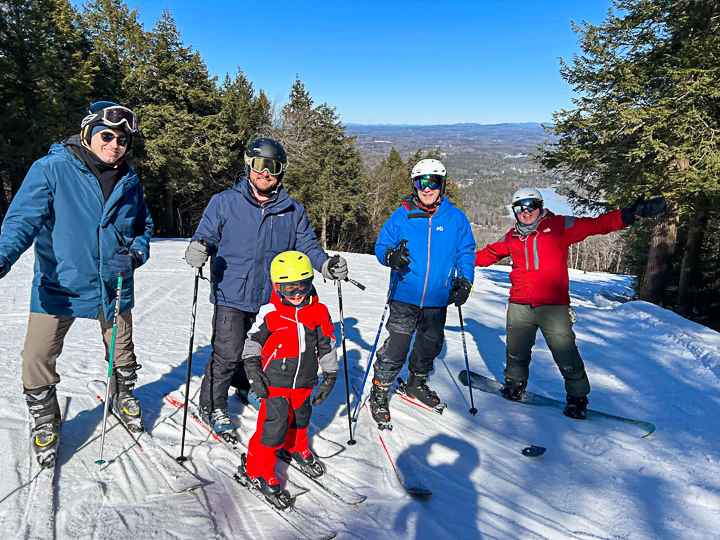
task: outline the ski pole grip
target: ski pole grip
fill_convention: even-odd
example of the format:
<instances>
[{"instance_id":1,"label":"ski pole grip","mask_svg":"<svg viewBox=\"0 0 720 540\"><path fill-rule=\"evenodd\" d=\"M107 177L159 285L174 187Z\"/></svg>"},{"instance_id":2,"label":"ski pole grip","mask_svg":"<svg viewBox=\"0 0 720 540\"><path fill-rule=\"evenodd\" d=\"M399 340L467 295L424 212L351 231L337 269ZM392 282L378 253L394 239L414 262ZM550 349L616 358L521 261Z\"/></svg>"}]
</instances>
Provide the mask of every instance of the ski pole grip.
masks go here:
<instances>
[{"instance_id":1,"label":"ski pole grip","mask_svg":"<svg viewBox=\"0 0 720 540\"><path fill-rule=\"evenodd\" d=\"M345 282L346 281L352 284L361 290L363 291L367 288L364 285L350 278L345 278Z\"/></svg>"}]
</instances>

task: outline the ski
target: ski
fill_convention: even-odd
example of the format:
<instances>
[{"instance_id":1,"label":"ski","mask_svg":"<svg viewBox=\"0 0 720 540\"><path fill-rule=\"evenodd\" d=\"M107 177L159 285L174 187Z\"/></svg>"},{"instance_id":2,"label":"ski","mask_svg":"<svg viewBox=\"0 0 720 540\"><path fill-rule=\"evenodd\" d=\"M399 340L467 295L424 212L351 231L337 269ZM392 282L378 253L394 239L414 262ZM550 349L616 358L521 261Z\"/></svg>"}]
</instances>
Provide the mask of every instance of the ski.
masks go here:
<instances>
[{"instance_id":1,"label":"ski","mask_svg":"<svg viewBox=\"0 0 720 540\"><path fill-rule=\"evenodd\" d=\"M240 439L237 445L232 444L217 435L202 419L199 413L198 407L190 400L188 402L188 417L192 419L194 423L200 427L216 441L224 444L232 452L236 455L239 461L242 454L247 452L247 447ZM300 486L291 481L282 471L276 471L276 475L284 486L284 489L289 495L293 499L309 490ZM184 407L184 397L178 389L165 395L166 402L182 411Z\"/></svg>"},{"instance_id":2,"label":"ski","mask_svg":"<svg viewBox=\"0 0 720 540\"><path fill-rule=\"evenodd\" d=\"M57 462L58 444L51 466L41 466L35 457L35 453L30 447L30 451L33 456L33 466L34 476L30 484L28 501L22 527L16 536L16 540L47 540L55 537L55 487ZM61 416L60 427L57 438L60 438L67 407L67 398L62 396L57 398ZM49 463L46 458L45 463Z\"/></svg>"},{"instance_id":3,"label":"ski","mask_svg":"<svg viewBox=\"0 0 720 540\"><path fill-rule=\"evenodd\" d=\"M152 436L147 431L133 433L114 412L110 406L112 414L108 416L107 420L109 424L108 429L113 425L118 424L122 426L124 430L138 445L146 457L150 460L174 492L188 491L203 486L202 482L180 465L159 446L155 443ZM87 384L87 388L100 404L104 404L105 388L105 381L92 381Z\"/></svg>"},{"instance_id":4,"label":"ski","mask_svg":"<svg viewBox=\"0 0 720 540\"><path fill-rule=\"evenodd\" d=\"M329 540L336 537L336 532L326 528L318 519L305 513L294 505L294 498L290 498L290 506L283 509L279 508L258 491L246 477L238 471L237 467L233 466L228 460L220 459L213 460L213 466L219 471L235 481L246 489L265 504L268 508L272 509L275 513L305 538L313 540Z\"/></svg>"},{"instance_id":5,"label":"ski","mask_svg":"<svg viewBox=\"0 0 720 540\"><path fill-rule=\"evenodd\" d=\"M643 438L647 437L653 433L656 429L653 423L618 416L598 411L587 409L587 421L609 420L636 427L640 429ZM562 411L566 405L565 402L525 391L522 398L518 403L536 406L553 408ZM500 395L500 391L504 385L502 383L471 371L470 376L473 388L489 393ZM466 370L459 372L458 378L461 383L466 386L468 385Z\"/></svg>"},{"instance_id":6,"label":"ski","mask_svg":"<svg viewBox=\"0 0 720 540\"><path fill-rule=\"evenodd\" d=\"M371 412L365 400L362 404L362 407L372 422L376 425L378 438L383 450L390 462L391 466L403 488L408 492L415 495L429 496L433 494L431 490L427 488L415 469L409 466L410 460L407 459L400 461L398 459L406 448L400 439L400 436L392 424L377 424L372 417ZM361 399L355 386L355 381L352 381L353 390L358 399Z\"/></svg>"}]
</instances>

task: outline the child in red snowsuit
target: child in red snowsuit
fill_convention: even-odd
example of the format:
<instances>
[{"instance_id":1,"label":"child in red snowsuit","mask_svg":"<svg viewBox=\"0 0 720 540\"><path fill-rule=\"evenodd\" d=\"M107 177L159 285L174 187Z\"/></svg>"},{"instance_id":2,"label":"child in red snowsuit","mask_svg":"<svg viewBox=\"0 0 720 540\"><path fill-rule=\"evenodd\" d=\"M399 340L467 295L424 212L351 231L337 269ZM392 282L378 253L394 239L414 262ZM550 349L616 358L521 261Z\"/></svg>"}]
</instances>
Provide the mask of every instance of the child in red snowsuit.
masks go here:
<instances>
[{"instance_id":1,"label":"child in red snowsuit","mask_svg":"<svg viewBox=\"0 0 720 540\"><path fill-rule=\"evenodd\" d=\"M292 251L280 254L272 262L271 273L274 289L269 303L261 307L254 324L248 334L243 353L245 370L254 392L262 400L255 433L249 441L246 463L246 475L264 495L272 497L280 491L274 472L277 452L287 452L285 458L292 458L310 475L316 477L325 472L308 447L307 429L309 425L313 407L324 401L332 389L337 377L338 363L333 332L334 328L326 306L320 303L312 283L313 270L308 257L300 252ZM318 385L318 364L323 371L323 379L311 404L310 397L314 387Z\"/></svg>"}]
</instances>

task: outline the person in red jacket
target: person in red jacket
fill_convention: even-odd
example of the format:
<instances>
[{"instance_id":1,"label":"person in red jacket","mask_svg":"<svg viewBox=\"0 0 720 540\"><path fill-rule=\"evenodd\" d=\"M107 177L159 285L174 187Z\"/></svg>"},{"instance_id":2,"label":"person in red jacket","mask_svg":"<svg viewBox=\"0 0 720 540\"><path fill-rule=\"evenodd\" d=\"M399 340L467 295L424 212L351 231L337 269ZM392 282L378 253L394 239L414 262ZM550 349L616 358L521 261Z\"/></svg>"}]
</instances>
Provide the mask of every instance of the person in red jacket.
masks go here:
<instances>
[{"instance_id":1,"label":"person in red jacket","mask_svg":"<svg viewBox=\"0 0 720 540\"><path fill-rule=\"evenodd\" d=\"M242 356L245 370L253 391L262 401L259 412L256 431L249 441L247 456L240 471L251 481L260 492L278 506L284 506L281 490L274 473L277 454L287 460L294 459L309 476L318 477L325 471L309 449L307 433L313 406L319 405L328 397L337 379L338 363L335 346L334 329L327 307L319 302L313 284L313 268L307 255L297 251L287 251L275 257L271 264L270 273L273 286L270 302L262 306L252 327L248 333ZM323 379L311 402L310 397L314 387L318 385L318 363L323 373Z\"/></svg>"},{"instance_id":2,"label":"person in red jacket","mask_svg":"<svg viewBox=\"0 0 720 540\"><path fill-rule=\"evenodd\" d=\"M665 211L666 203L663 197L647 200L642 196L629 207L592 218L555 215L544 207L543 196L537 188L527 187L514 192L512 208L517 221L516 225L498 241L476 252L475 266L487 267L508 256L512 258L511 286L507 318L505 384L501 392L506 399L520 401L527 386L532 348L535 342L537 329L540 328L556 363L565 381L567 405L562 413L571 418L585 419L590 386L583 362L576 345L573 329L574 311L570 308L569 279L567 267L569 246L593 235L607 234L633 224L637 219L655 216Z\"/></svg>"}]
</instances>

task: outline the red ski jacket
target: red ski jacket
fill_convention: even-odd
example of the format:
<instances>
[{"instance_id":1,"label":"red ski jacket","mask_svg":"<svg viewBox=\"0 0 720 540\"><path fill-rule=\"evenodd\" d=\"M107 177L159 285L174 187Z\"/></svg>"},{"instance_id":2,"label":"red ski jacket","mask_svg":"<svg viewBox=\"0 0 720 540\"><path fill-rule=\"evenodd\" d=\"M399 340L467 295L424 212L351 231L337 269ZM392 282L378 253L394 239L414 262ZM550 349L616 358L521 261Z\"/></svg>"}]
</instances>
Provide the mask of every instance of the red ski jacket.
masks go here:
<instances>
[{"instance_id":1,"label":"red ski jacket","mask_svg":"<svg viewBox=\"0 0 720 540\"><path fill-rule=\"evenodd\" d=\"M277 293L273 291L269 303L262 306L244 344L243 358L262 356L263 368L271 383L267 386L285 388L300 388L315 387L318 383L318 363L324 372L338 371L338 363L335 346L334 329L327 307L319 302L316 294L313 290L310 302L298 308L283 303Z\"/></svg>"},{"instance_id":2,"label":"red ski jacket","mask_svg":"<svg viewBox=\"0 0 720 540\"><path fill-rule=\"evenodd\" d=\"M510 302L535 306L544 305L560 305L569 304L568 248L571 244L579 242L591 235L606 234L626 227L621 218L621 211L617 210L594 218L585 217L557 216L547 210L535 230L529 236L522 236L513 228L497 242L486 246L481 250L476 252L475 266L487 267L509 255L512 259Z\"/></svg>"}]
</instances>

